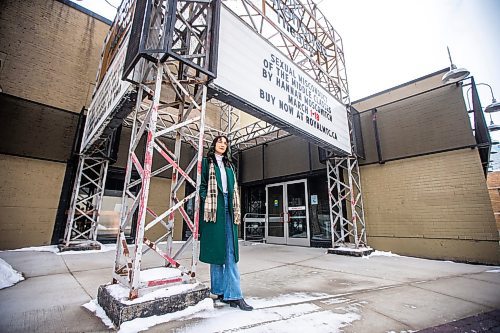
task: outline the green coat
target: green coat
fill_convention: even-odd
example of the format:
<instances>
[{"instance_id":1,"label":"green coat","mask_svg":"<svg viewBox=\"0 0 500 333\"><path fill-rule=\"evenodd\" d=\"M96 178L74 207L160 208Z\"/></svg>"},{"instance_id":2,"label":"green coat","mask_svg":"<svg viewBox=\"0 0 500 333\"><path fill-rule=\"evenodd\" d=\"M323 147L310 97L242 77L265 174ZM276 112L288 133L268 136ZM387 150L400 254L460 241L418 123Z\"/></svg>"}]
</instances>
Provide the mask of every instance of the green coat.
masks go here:
<instances>
[{"instance_id":1,"label":"green coat","mask_svg":"<svg viewBox=\"0 0 500 333\"><path fill-rule=\"evenodd\" d=\"M225 209L220 170L217 163L214 163L216 177L218 190L217 201L217 206L216 223L208 222L203 220L204 205L207 194L207 187L209 176L209 162L207 158L203 158L202 165L202 174L201 183L199 191L201 200L199 229L200 237L200 253L199 260L206 263L223 265L225 263L226 253L225 238L226 240L225 223ZM230 216L233 218L233 209L234 175L233 171L230 167L225 167L227 178L228 199ZM235 262L239 262L238 237L238 227L233 221L233 238L234 244Z\"/></svg>"}]
</instances>

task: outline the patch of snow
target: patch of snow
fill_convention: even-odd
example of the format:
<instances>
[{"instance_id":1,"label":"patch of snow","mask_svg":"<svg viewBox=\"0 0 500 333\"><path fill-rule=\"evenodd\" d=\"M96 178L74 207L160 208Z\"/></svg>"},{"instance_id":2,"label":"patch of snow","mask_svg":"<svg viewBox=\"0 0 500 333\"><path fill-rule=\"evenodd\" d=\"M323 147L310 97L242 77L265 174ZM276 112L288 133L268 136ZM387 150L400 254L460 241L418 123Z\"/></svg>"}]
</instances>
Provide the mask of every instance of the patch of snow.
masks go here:
<instances>
[{"instance_id":1,"label":"patch of snow","mask_svg":"<svg viewBox=\"0 0 500 333\"><path fill-rule=\"evenodd\" d=\"M368 247L362 247L355 249L357 248L343 247L334 247L333 250L349 252L361 252L369 250L372 250L372 248Z\"/></svg>"},{"instance_id":2,"label":"patch of snow","mask_svg":"<svg viewBox=\"0 0 500 333\"><path fill-rule=\"evenodd\" d=\"M320 309L317 305L307 303L288 306L254 310L250 312L242 311L238 309L227 307L210 312L201 312L195 315L185 319L199 318L204 320L188 326L177 332L190 333L210 333L221 332L229 330L234 330L275 321L280 321L302 316L306 314L314 312Z\"/></svg>"},{"instance_id":3,"label":"patch of snow","mask_svg":"<svg viewBox=\"0 0 500 333\"><path fill-rule=\"evenodd\" d=\"M242 329L234 332L245 333L278 333L282 332L293 333L313 332L318 333L336 333L341 332L341 328L351 324L352 322L361 318L358 313L350 313L340 314L329 311L321 311L318 312L307 314L284 321L277 321L246 329Z\"/></svg>"},{"instance_id":4,"label":"patch of snow","mask_svg":"<svg viewBox=\"0 0 500 333\"><path fill-rule=\"evenodd\" d=\"M101 249L99 250L72 251L66 251L60 252L57 245L53 245L33 247L29 247L11 250L7 251L16 252L24 252L28 251L39 252L50 252L54 253L58 255L65 255L82 254L103 253L101 252L115 251L116 247L116 244L101 244Z\"/></svg>"},{"instance_id":5,"label":"patch of snow","mask_svg":"<svg viewBox=\"0 0 500 333\"><path fill-rule=\"evenodd\" d=\"M2 259L0 259L0 289L3 289L12 286L18 282L24 280L24 277L18 272L13 269L12 266Z\"/></svg>"},{"instance_id":6,"label":"patch of snow","mask_svg":"<svg viewBox=\"0 0 500 333\"><path fill-rule=\"evenodd\" d=\"M193 289L197 287L200 283L195 283L191 284L184 284L174 285L164 288L159 289L152 291L133 300L128 300L129 293L130 289L118 284L114 284L106 286L106 288L112 297L119 301L123 304L135 304L160 298L167 297L183 293Z\"/></svg>"},{"instance_id":7,"label":"patch of snow","mask_svg":"<svg viewBox=\"0 0 500 333\"><path fill-rule=\"evenodd\" d=\"M347 302L346 306L334 308L337 310L343 311L346 312L352 312L356 313L359 312L359 308L362 307L363 307L364 304L368 304L367 303L366 301L361 301L357 302L354 300L349 301L351 302Z\"/></svg>"},{"instance_id":8,"label":"patch of snow","mask_svg":"<svg viewBox=\"0 0 500 333\"><path fill-rule=\"evenodd\" d=\"M182 244L186 243L186 241L182 241L174 240L173 239L172 244ZM160 246L166 245L165 246L167 245L167 241L163 241L156 244Z\"/></svg>"},{"instance_id":9,"label":"patch of snow","mask_svg":"<svg viewBox=\"0 0 500 333\"><path fill-rule=\"evenodd\" d=\"M321 301L321 303L328 305L338 304L347 302L352 300L345 298L341 297L339 298L334 298Z\"/></svg>"},{"instance_id":10,"label":"patch of snow","mask_svg":"<svg viewBox=\"0 0 500 333\"><path fill-rule=\"evenodd\" d=\"M203 311L209 312L214 310L213 302L211 298L206 298L194 306L190 306L183 310L159 316L154 316L143 318L139 318L129 321L122 323L120 327L119 333L133 333L143 331L155 325L168 322L174 320L178 320L194 314L198 312Z\"/></svg>"},{"instance_id":11,"label":"patch of snow","mask_svg":"<svg viewBox=\"0 0 500 333\"><path fill-rule=\"evenodd\" d=\"M17 249L9 250L7 251L18 252L30 251L41 252L47 252L58 253L59 251L57 245L48 245L48 246L28 247Z\"/></svg>"},{"instance_id":12,"label":"patch of snow","mask_svg":"<svg viewBox=\"0 0 500 333\"><path fill-rule=\"evenodd\" d=\"M269 298L251 298L246 299L250 305L252 305L255 309L286 305L288 304L299 303L310 301L319 300L336 296L324 293L307 293L299 292L297 293L287 294Z\"/></svg>"},{"instance_id":13,"label":"patch of snow","mask_svg":"<svg viewBox=\"0 0 500 333\"><path fill-rule=\"evenodd\" d=\"M500 269L492 269L494 270L489 270L485 272L494 273L500 273Z\"/></svg>"},{"instance_id":14,"label":"patch of snow","mask_svg":"<svg viewBox=\"0 0 500 333\"><path fill-rule=\"evenodd\" d=\"M369 255L361 257L364 259L369 259L370 257L379 256L396 257L400 257L400 255L394 254L392 252L380 251L377 250L375 251Z\"/></svg>"},{"instance_id":15,"label":"patch of snow","mask_svg":"<svg viewBox=\"0 0 500 333\"><path fill-rule=\"evenodd\" d=\"M179 277L181 276L181 270L174 268L160 267L158 268L147 269L140 272L140 280L143 281L149 281L161 279L166 279L170 278Z\"/></svg>"},{"instance_id":16,"label":"patch of snow","mask_svg":"<svg viewBox=\"0 0 500 333\"><path fill-rule=\"evenodd\" d=\"M114 325L111 320L106 314L104 310L98 303L96 299L94 299L83 305L81 306L87 309L91 312L95 314L96 314L96 316L102 320L102 321L108 328L113 329Z\"/></svg>"}]
</instances>

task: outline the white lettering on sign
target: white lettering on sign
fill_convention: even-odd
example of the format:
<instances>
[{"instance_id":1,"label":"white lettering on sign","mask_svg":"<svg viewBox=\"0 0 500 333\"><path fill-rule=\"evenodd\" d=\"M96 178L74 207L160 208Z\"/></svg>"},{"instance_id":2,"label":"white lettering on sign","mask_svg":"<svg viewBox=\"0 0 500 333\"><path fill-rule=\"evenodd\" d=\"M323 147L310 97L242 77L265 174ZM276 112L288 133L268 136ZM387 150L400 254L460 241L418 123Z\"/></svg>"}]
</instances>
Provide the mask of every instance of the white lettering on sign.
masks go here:
<instances>
[{"instance_id":1,"label":"white lettering on sign","mask_svg":"<svg viewBox=\"0 0 500 333\"><path fill-rule=\"evenodd\" d=\"M252 110L278 121L283 128L291 127L301 136L318 141L322 144L350 154L351 149L346 107L336 100L329 92L316 82L283 54L250 28L226 7L222 5L220 28L217 77L212 84L214 88L224 90L232 94L241 102L251 106Z\"/></svg>"}]
</instances>

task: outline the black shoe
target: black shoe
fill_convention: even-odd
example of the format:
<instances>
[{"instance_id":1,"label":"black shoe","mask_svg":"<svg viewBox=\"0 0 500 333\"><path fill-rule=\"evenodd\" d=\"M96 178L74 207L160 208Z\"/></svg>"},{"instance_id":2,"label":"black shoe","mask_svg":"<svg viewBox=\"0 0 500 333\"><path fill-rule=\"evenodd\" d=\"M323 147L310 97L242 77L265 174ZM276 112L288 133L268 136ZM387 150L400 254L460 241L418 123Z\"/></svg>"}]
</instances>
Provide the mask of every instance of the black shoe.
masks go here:
<instances>
[{"instance_id":1,"label":"black shoe","mask_svg":"<svg viewBox=\"0 0 500 333\"><path fill-rule=\"evenodd\" d=\"M253 309L253 307L247 304L244 299L240 299L236 300L230 300L229 303L231 307L238 307L242 310L247 311L252 311Z\"/></svg>"},{"instance_id":2,"label":"black shoe","mask_svg":"<svg viewBox=\"0 0 500 333\"><path fill-rule=\"evenodd\" d=\"M224 300L224 295L215 295L217 296L216 300L223 302L221 303L226 303L226 304L230 302L226 300Z\"/></svg>"}]
</instances>

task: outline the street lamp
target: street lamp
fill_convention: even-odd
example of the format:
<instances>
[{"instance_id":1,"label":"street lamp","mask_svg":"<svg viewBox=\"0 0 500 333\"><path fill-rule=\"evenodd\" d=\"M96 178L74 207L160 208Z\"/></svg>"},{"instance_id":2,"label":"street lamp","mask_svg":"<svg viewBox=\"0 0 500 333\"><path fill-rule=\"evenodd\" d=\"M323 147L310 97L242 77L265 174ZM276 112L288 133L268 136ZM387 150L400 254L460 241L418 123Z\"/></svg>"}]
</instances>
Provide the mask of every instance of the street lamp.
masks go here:
<instances>
[{"instance_id":1,"label":"street lamp","mask_svg":"<svg viewBox=\"0 0 500 333\"><path fill-rule=\"evenodd\" d=\"M447 48L450 61L450 70L446 73L443 75L442 80L443 83L449 83L459 81L464 79L469 76L470 72L467 70L463 68L458 68L453 64L450 51L448 45Z\"/></svg>"}]
</instances>

